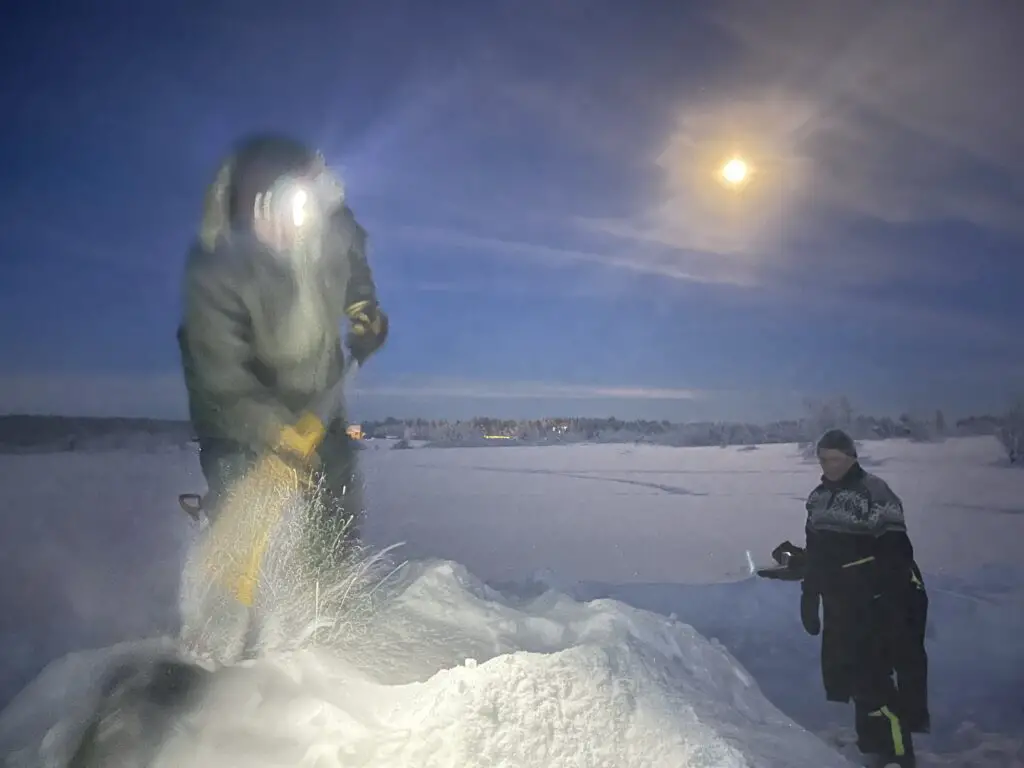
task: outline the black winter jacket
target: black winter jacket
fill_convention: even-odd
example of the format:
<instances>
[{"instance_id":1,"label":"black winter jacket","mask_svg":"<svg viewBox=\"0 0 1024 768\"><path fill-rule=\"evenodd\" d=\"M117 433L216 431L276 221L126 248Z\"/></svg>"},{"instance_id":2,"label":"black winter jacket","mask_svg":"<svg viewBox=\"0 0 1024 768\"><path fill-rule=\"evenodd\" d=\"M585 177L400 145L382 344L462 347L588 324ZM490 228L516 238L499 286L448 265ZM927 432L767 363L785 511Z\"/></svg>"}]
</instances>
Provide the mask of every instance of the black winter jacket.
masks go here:
<instances>
[{"instance_id":1,"label":"black winter jacket","mask_svg":"<svg viewBox=\"0 0 1024 768\"><path fill-rule=\"evenodd\" d=\"M821 665L826 697L833 701L861 700L871 707L887 704L897 708L911 731L927 731L929 720L927 697L927 656L924 646L928 599L906 527L901 500L884 481L856 464L842 480L833 483L823 478L806 500L806 555L802 591L821 598L823 606ZM896 673L899 692L893 692L890 674Z\"/></svg>"}]
</instances>

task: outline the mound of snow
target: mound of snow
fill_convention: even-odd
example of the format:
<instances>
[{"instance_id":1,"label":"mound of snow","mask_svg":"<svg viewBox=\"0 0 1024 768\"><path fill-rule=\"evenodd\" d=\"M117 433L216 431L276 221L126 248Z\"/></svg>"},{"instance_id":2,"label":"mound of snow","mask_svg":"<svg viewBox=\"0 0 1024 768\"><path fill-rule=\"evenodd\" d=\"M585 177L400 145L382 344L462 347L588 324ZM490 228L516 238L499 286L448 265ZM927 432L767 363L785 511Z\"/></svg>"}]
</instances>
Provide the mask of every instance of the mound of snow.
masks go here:
<instances>
[{"instance_id":1,"label":"mound of snow","mask_svg":"<svg viewBox=\"0 0 1024 768\"><path fill-rule=\"evenodd\" d=\"M764 698L756 684L723 648L704 639L689 626L607 599L583 604L553 591L521 599L486 587L459 565L443 562L407 565L388 601L374 619L374 631L333 649L315 648L245 663L216 673L214 686L196 710L187 714L161 753L157 766L223 767L306 766L533 768L647 766L651 768L773 766L824 768L849 765L839 754L789 720ZM0 754L17 753L16 766L61 766L62 755L97 681L116 655L156 653L164 645L156 640L148 645L73 655L53 664L0 715Z\"/></svg>"}]
</instances>

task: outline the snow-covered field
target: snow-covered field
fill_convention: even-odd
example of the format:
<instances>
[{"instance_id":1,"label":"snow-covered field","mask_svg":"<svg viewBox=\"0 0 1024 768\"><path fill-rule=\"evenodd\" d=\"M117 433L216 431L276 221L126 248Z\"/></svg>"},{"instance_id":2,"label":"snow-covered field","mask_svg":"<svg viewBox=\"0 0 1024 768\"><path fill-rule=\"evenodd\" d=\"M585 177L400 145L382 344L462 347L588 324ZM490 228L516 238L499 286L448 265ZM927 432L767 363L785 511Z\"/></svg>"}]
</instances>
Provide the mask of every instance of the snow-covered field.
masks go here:
<instances>
[{"instance_id":1,"label":"snow-covered field","mask_svg":"<svg viewBox=\"0 0 1024 768\"><path fill-rule=\"evenodd\" d=\"M848 737L851 709L824 703L817 667L817 639L802 634L794 585L745 579L747 549L761 562L781 539L802 540L802 501L819 474L792 446L684 449L618 445L390 451L374 440L363 454L371 513L368 537L381 547L405 541L398 554L415 562L399 571L369 640L338 654L309 651L244 670L224 683L220 694L235 704L201 716L202 730L176 756L178 765L629 766L842 766L839 756L787 718L833 742ZM194 456L185 450L55 454L0 457L4 512L0 519L0 702L24 688L48 661L75 650L174 630L179 568L191 531L175 500L180 491L202 489ZM933 736L920 740L923 765L1024 766L1024 472L1005 467L994 438L969 438L936 444L864 443L865 465L884 476L905 501L911 533L932 595L930 640ZM0 715L0 750L39 743L47 728L72 709L102 665L80 654L53 665ZM197 755L216 741L238 746L234 756Z\"/></svg>"}]
</instances>

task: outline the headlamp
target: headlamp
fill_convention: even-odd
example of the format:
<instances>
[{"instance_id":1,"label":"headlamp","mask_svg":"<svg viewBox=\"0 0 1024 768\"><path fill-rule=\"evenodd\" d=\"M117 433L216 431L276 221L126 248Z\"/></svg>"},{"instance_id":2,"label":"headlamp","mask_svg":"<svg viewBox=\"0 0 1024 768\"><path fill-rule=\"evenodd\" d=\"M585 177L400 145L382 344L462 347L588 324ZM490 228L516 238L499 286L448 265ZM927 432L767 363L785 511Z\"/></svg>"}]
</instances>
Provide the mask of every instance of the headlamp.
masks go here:
<instances>
[{"instance_id":1,"label":"headlamp","mask_svg":"<svg viewBox=\"0 0 1024 768\"><path fill-rule=\"evenodd\" d=\"M321 169L312 176L288 176L278 180L267 193L256 199L256 213L257 217L267 220L286 224L296 229L308 229L325 220L334 209L341 204L344 198L343 188L336 178L326 169Z\"/></svg>"}]
</instances>

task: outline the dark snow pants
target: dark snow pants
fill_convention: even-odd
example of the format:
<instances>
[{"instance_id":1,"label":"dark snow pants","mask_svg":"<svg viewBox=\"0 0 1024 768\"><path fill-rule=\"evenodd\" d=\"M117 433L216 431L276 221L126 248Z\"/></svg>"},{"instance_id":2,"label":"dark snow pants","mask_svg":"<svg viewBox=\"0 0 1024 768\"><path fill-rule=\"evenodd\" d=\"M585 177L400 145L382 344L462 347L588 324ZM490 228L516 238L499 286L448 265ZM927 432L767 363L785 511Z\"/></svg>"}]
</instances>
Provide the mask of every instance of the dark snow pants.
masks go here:
<instances>
[{"instance_id":1,"label":"dark snow pants","mask_svg":"<svg viewBox=\"0 0 1024 768\"><path fill-rule=\"evenodd\" d=\"M847 590L822 596L823 614L821 660L826 696L831 701L854 702L858 745L862 752L897 757L913 757L912 732L927 732L930 726L927 702L927 656L924 645L928 600L917 566L909 582L876 595L873 590Z\"/></svg>"},{"instance_id":2,"label":"dark snow pants","mask_svg":"<svg viewBox=\"0 0 1024 768\"><path fill-rule=\"evenodd\" d=\"M357 452L353 440L346 434L344 421L337 420L328 425L327 434L318 452L320 464L315 477L316 491L308 506L313 517L308 521L310 554L314 562L325 565L359 540L364 514L362 482L357 463ZM212 519L216 518L219 502L232 485L254 467L258 457L244 446L219 438L199 438L200 464L209 489L203 503L204 512Z\"/></svg>"}]
</instances>

